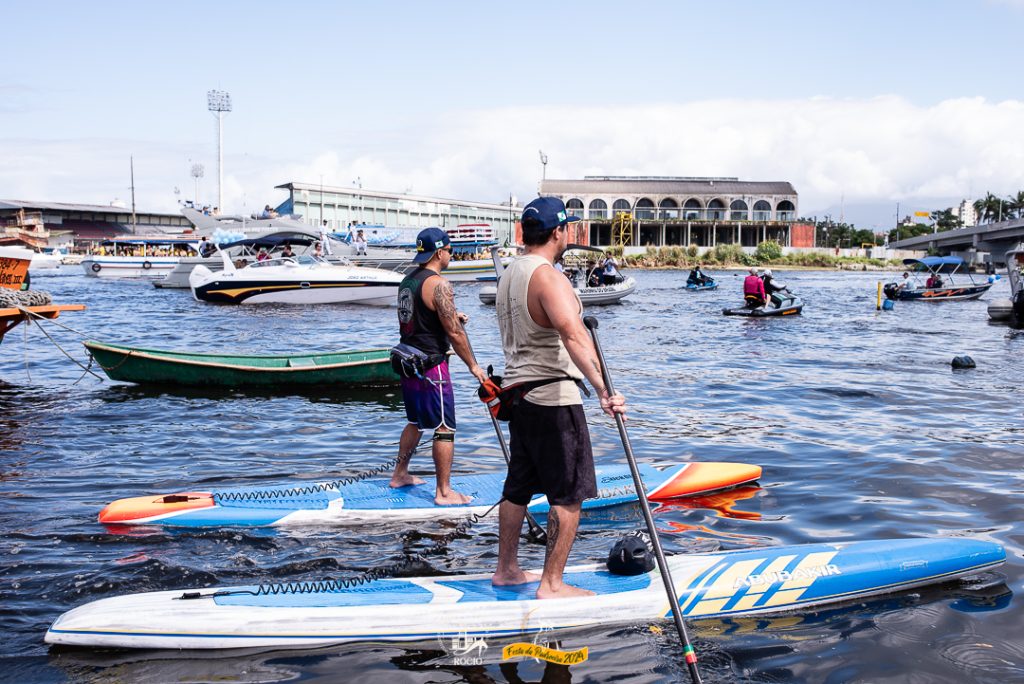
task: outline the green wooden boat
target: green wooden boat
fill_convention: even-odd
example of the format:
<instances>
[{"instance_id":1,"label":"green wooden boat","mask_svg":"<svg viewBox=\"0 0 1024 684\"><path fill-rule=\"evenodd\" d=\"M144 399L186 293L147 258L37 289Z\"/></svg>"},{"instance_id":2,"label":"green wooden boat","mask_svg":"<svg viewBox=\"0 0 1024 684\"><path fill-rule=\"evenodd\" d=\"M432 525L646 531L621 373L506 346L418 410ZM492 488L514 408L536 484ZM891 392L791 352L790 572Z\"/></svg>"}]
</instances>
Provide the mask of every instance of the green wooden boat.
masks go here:
<instances>
[{"instance_id":1,"label":"green wooden boat","mask_svg":"<svg viewBox=\"0 0 1024 684\"><path fill-rule=\"evenodd\" d=\"M399 377L391 368L388 349L377 349L267 356L244 356L194 353L136 348L90 341L83 343L92 357L111 379L143 384L220 387L274 387L286 385L315 385L323 388L398 385Z\"/></svg>"}]
</instances>

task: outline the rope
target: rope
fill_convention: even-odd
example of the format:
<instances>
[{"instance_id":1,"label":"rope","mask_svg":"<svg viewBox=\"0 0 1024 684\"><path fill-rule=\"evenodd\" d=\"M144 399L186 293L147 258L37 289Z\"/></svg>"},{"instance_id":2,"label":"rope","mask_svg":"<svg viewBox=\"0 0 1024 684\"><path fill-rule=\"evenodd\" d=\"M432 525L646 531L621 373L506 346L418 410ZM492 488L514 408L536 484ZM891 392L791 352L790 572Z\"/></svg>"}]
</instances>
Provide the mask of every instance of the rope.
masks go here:
<instances>
[{"instance_id":1,"label":"rope","mask_svg":"<svg viewBox=\"0 0 1024 684\"><path fill-rule=\"evenodd\" d=\"M118 369L129 360L136 350L134 349L130 349L118 363L110 367L105 366L97 360L95 358L91 350L87 352L90 358L90 366L94 360L96 364L109 374L109 373Z\"/></svg>"},{"instance_id":2,"label":"rope","mask_svg":"<svg viewBox=\"0 0 1024 684\"><path fill-rule=\"evenodd\" d=\"M377 467L362 472L356 475L300 487L255 491L235 492L213 492L212 496L216 504L222 504L226 502L269 501L284 498L290 498L336 490L348 485L354 484L391 470L401 462L410 458L415 454L415 448L409 454L398 456Z\"/></svg>"},{"instance_id":3,"label":"rope","mask_svg":"<svg viewBox=\"0 0 1024 684\"><path fill-rule=\"evenodd\" d=\"M28 317L28 314L35 314L24 307L18 307L26 317L27 321L33 323L40 329L50 342L64 354L69 359L78 366L102 381L101 377L94 373L87 367L73 357L58 343L53 338L38 321ZM26 370L28 370L27 359L26 357ZM27 339L27 332L28 326L26 326L26 341ZM27 343L26 345L26 355L27 353Z\"/></svg>"},{"instance_id":4,"label":"rope","mask_svg":"<svg viewBox=\"0 0 1024 684\"><path fill-rule=\"evenodd\" d=\"M428 557L442 554L446 549L448 544L459 536L466 533L478 522L489 515L504 499L503 498L482 514L472 514L457 525L453 530L436 541L422 553L407 554L403 560L384 566L373 568L356 577L349 579L334 579L261 584L252 590L221 590L206 594L199 592L185 592L178 598L183 600L203 598L214 598L237 595L265 596L310 594L342 591L366 585L376 580L391 577L418 562L429 564Z\"/></svg>"}]
</instances>

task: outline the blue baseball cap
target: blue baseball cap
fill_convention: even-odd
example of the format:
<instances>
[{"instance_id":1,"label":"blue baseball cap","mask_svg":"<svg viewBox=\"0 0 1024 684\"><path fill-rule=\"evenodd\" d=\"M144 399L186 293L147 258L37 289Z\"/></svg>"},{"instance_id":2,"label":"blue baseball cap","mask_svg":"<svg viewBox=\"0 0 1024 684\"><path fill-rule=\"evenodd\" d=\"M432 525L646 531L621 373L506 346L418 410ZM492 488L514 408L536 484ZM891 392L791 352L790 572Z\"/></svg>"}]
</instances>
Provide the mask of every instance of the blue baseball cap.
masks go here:
<instances>
[{"instance_id":1,"label":"blue baseball cap","mask_svg":"<svg viewBox=\"0 0 1024 684\"><path fill-rule=\"evenodd\" d=\"M548 233L560 226L571 222L580 221L579 217L569 215L562 200L555 197L540 197L530 202L524 209L521 218L522 232L538 235Z\"/></svg>"},{"instance_id":2,"label":"blue baseball cap","mask_svg":"<svg viewBox=\"0 0 1024 684\"><path fill-rule=\"evenodd\" d=\"M439 228L433 227L424 229L417 235L416 254L413 261L418 264L425 263L431 259L437 251L450 245L450 239L447 233Z\"/></svg>"}]
</instances>

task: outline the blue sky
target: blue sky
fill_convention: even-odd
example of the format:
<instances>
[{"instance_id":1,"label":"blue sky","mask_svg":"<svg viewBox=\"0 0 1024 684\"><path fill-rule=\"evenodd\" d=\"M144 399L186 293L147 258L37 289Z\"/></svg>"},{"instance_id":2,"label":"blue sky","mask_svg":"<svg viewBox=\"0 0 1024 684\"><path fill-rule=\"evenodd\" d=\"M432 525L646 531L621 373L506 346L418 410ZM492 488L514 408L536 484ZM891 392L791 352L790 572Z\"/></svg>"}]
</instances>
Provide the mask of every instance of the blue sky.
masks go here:
<instances>
[{"instance_id":1,"label":"blue sky","mask_svg":"<svg viewBox=\"0 0 1024 684\"><path fill-rule=\"evenodd\" d=\"M216 157L213 117L206 111L205 92L214 87L231 92L235 110L225 120L225 203L228 210L250 209L281 198L273 185L292 180L348 185L358 176L365 187L488 201L533 196L539 175L538 148L549 154L548 177L577 177L585 174L730 175L752 180L790 180L801 194L801 214L833 212L842 198L852 219L868 224L883 222L874 208L902 202L911 209L991 191L1007 195L1024 187L1024 108L1020 87L1024 2L1009 0L891 0L887 2L724 2L419 3L127 2L7 2L4 59L0 64L0 155L10 161L0 171L0 197L102 203L127 196L128 155L134 155L139 205L173 210L175 185L192 197L191 162L206 165L200 199L213 199Z\"/></svg>"}]
</instances>

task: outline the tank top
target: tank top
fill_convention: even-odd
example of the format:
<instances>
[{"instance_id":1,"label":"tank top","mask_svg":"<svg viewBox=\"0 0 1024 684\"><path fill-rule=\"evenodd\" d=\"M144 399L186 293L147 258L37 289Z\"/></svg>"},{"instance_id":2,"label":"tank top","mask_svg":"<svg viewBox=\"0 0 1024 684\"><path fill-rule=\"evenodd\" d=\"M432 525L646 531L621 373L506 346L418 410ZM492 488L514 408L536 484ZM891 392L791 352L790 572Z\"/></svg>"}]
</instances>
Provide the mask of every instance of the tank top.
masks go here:
<instances>
[{"instance_id":1,"label":"tank top","mask_svg":"<svg viewBox=\"0 0 1024 684\"><path fill-rule=\"evenodd\" d=\"M543 328L533 320L528 309L527 297L530 281L537 268L551 265L546 259L536 254L517 257L502 274L499 281L496 303L498 320L506 362L504 381L505 386L520 382L566 376L582 380L583 376L571 359L556 329ZM583 403L578 388L571 380L546 385L533 390L526 395L527 401L544 406L567 406ZM576 297L578 310L582 314L582 306L577 293Z\"/></svg>"},{"instance_id":2,"label":"tank top","mask_svg":"<svg viewBox=\"0 0 1024 684\"><path fill-rule=\"evenodd\" d=\"M428 354L434 355L447 353L449 346L447 335L437 313L427 307L421 295L423 283L429 278L439 274L423 267L419 267L405 278L400 285L398 295L398 314L401 342L413 346Z\"/></svg>"}]
</instances>

